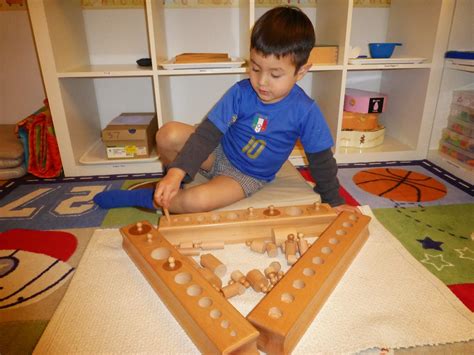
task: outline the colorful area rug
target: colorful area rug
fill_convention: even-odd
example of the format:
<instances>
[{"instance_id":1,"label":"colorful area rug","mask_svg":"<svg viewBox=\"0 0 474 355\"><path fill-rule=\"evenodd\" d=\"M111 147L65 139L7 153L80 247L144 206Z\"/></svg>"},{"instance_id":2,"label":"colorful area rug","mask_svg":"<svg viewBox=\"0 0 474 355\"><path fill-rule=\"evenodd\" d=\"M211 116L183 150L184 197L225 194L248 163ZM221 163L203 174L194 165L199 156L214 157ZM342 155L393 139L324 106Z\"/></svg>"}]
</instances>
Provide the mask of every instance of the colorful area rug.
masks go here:
<instances>
[{"instance_id":1,"label":"colorful area rug","mask_svg":"<svg viewBox=\"0 0 474 355\"><path fill-rule=\"evenodd\" d=\"M473 186L461 180L428 161L427 160L401 162L346 164L340 165L338 176L343 187L341 191L350 204L369 205L377 218L403 245L420 263L448 286L451 290L470 310L474 312L474 193ZM301 168L301 173L308 178L307 169Z\"/></svg>"},{"instance_id":2,"label":"colorful area rug","mask_svg":"<svg viewBox=\"0 0 474 355\"><path fill-rule=\"evenodd\" d=\"M0 184L0 354L31 354L34 348L67 289L91 236L97 228L119 227L140 220L147 220L156 224L160 215L133 208L129 208L106 211L99 208L93 204L92 199L98 192L113 189L125 188L146 181L157 181L160 175L153 174L145 175L134 175L48 179L24 178Z\"/></svg>"},{"instance_id":3,"label":"colorful area rug","mask_svg":"<svg viewBox=\"0 0 474 355\"><path fill-rule=\"evenodd\" d=\"M92 199L98 192L119 188L126 189L144 182L157 181L160 177L159 173L130 175L47 179L43 180L24 178L0 184L0 354L30 354L67 288L92 233L98 228L116 228L141 220L147 220L156 225L161 214L133 208L102 210L93 204ZM469 309L474 310L474 250L472 236L474 229L474 210L473 187L426 161L340 165L339 176L342 186L341 191L349 205L369 205L377 218L421 264L447 285ZM68 246L69 253L60 253L42 244ZM19 277L22 266L29 265L30 274ZM299 168L301 174L310 180L307 169ZM48 237L39 232L54 230L62 233L50 233ZM25 239L25 235L36 236Z\"/></svg>"},{"instance_id":4,"label":"colorful area rug","mask_svg":"<svg viewBox=\"0 0 474 355\"><path fill-rule=\"evenodd\" d=\"M19 179L0 187L0 232L19 227L39 230L48 229L60 230L70 228L101 228L118 227L135 221L140 218L150 219L152 223L156 224L159 216L154 213L147 212L133 208L127 208L112 210L103 210L93 203L92 199L99 192L115 189L126 189L133 185L146 181L157 181L161 174L138 174L132 175L46 179Z\"/></svg>"}]
</instances>

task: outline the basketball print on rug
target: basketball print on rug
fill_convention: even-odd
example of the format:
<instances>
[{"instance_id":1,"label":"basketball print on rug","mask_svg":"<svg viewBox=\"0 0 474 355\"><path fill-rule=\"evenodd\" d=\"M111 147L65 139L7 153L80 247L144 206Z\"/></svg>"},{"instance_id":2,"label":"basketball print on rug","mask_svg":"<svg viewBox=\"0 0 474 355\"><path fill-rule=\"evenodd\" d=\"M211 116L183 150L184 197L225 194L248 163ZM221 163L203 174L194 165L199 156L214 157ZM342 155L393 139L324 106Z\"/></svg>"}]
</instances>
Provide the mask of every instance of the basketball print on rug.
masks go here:
<instances>
[{"instance_id":1,"label":"basketball print on rug","mask_svg":"<svg viewBox=\"0 0 474 355\"><path fill-rule=\"evenodd\" d=\"M395 201L416 202L424 202L437 200L443 198L447 192L446 186L437 180L429 176L413 171L403 169L389 168L374 168L372 169L362 170L354 175L353 182L360 188L365 191L374 195Z\"/></svg>"}]
</instances>

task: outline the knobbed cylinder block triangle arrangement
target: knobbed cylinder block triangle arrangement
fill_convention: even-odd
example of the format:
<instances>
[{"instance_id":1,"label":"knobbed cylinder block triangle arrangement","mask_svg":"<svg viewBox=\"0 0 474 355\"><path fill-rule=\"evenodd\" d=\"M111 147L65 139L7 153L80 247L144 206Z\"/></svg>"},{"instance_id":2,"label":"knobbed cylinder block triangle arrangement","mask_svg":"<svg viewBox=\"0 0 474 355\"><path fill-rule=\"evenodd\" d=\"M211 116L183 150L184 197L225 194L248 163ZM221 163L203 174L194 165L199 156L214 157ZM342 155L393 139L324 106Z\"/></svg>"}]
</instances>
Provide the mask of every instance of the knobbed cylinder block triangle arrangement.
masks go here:
<instances>
[{"instance_id":1,"label":"knobbed cylinder block triangle arrangement","mask_svg":"<svg viewBox=\"0 0 474 355\"><path fill-rule=\"evenodd\" d=\"M172 215L170 220L161 219L158 228L145 221L122 227L123 248L197 347L201 353L237 354L257 353L257 349L268 353L287 354L294 349L367 239L370 217L349 212L343 212L338 215L327 204L316 204L280 207L270 206L266 208L176 215ZM245 317L228 302L222 289L203 275L194 259L181 254L176 246L186 243L195 245L241 243L251 238L285 244L277 241L278 231L288 231L293 229L318 236L316 241L307 248L280 279L268 289L262 299Z\"/></svg>"}]
</instances>

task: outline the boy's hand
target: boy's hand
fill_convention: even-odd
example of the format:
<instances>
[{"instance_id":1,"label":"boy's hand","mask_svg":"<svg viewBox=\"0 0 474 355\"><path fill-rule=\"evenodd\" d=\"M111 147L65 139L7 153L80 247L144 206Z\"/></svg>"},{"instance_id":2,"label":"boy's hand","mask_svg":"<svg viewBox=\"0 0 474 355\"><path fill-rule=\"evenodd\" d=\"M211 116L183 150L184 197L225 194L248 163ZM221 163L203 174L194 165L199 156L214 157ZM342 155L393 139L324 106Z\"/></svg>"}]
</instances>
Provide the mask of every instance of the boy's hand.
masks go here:
<instances>
[{"instance_id":1,"label":"boy's hand","mask_svg":"<svg viewBox=\"0 0 474 355\"><path fill-rule=\"evenodd\" d=\"M156 205L161 206L168 209L173 198L179 191L181 182L186 174L184 171L178 168L171 168L163 178L159 182L156 186L154 194L154 201Z\"/></svg>"},{"instance_id":2,"label":"boy's hand","mask_svg":"<svg viewBox=\"0 0 474 355\"><path fill-rule=\"evenodd\" d=\"M338 214L344 211L352 212L356 213L360 213L360 212L357 207L358 206L353 206L345 204L341 205L338 206L334 207L333 207L336 211Z\"/></svg>"}]
</instances>

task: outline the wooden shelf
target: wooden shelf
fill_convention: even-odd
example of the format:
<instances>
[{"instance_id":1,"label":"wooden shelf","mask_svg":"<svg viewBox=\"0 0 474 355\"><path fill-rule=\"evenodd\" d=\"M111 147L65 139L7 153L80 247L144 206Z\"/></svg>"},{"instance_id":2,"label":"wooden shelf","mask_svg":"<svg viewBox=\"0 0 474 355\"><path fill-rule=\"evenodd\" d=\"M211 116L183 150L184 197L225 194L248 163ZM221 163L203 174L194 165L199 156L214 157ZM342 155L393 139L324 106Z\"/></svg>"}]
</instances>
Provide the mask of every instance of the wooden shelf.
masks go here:
<instances>
[{"instance_id":1,"label":"wooden shelf","mask_svg":"<svg viewBox=\"0 0 474 355\"><path fill-rule=\"evenodd\" d=\"M148 162L156 162L159 160L154 149L149 158L131 159L108 159L106 155L106 148L102 141L103 140L97 140L95 144L90 147L81 157L79 160L80 163L86 165L92 165L115 164L132 164Z\"/></svg>"},{"instance_id":2,"label":"wooden shelf","mask_svg":"<svg viewBox=\"0 0 474 355\"><path fill-rule=\"evenodd\" d=\"M214 68L192 69L161 69L157 70L157 74L161 76L179 76L202 75L226 74L244 74L248 72L248 67L240 67L238 68Z\"/></svg>"},{"instance_id":3,"label":"wooden shelf","mask_svg":"<svg viewBox=\"0 0 474 355\"><path fill-rule=\"evenodd\" d=\"M58 78L90 77L122 77L129 76L133 77L142 76L150 76L154 74L151 68L145 67L141 67L135 64L118 64L116 65L91 65L74 68L68 71L58 72Z\"/></svg>"},{"instance_id":4,"label":"wooden shelf","mask_svg":"<svg viewBox=\"0 0 474 355\"><path fill-rule=\"evenodd\" d=\"M382 70L405 69L430 69L432 65L430 64L432 63L422 63L418 64L364 64L366 65L358 64L359 65L351 64L347 65L347 69L351 71L354 70Z\"/></svg>"},{"instance_id":5,"label":"wooden shelf","mask_svg":"<svg viewBox=\"0 0 474 355\"><path fill-rule=\"evenodd\" d=\"M370 148L337 147L336 156L338 163L360 162L367 161L379 161L398 160L402 157L409 160L413 159L417 159L417 151L412 147L399 141L399 140L388 135L386 135L384 139L384 143L378 146Z\"/></svg>"},{"instance_id":6,"label":"wooden shelf","mask_svg":"<svg viewBox=\"0 0 474 355\"><path fill-rule=\"evenodd\" d=\"M452 63L449 61L447 61L446 64L446 68L450 69L455 70L461 71L474 73L474 65L468 65L458 64ZM473 63L474 64L474 60Z\"/></svg>"},{"instance_id":7,"label":"wooden shelf","mask_svg":"<svg viewBox=\"0 0 474 355\"><path fill-rule=\"evenodd\" d=\"M165 122L176 120L191 124L198 123L231 85L248 74L248 66L225 68L164 69L158 65L165 58L171 58L178 53L207 51L225 53L236 58L247 58L250 45L249 30L266 9L259 8L253 0L237 2L235 7L167 10L161 1L144 1L144 10L84 11L78 1L56 1L39 0L30 2L28 8L45 86L51 108L66 176L132 172L155 172L162 167L156 155L148 159L111 161L105 157L105 148L95 141L103 127L114 117L123 112L156 112L158 128ZM315 25L317 42L338 46L338 65L313 65L299 84L317 102L327 121L335 142L341 125L345 88L350 87L387 93L390 109L383 117L387 135L382 146L370 149L337 148L336 157L340 162L413 159L426 159L444 61L443 54L447 46L455 0L392 0L390 8L361 11L353 7L352 0L318 0L317 8L301 7ZM351 45L367 48L367 42L403 42L394 56L401 58L428 58L428 62L417 64L347 64ZM134 60L152 57L152 67L139 67ZM100 30L105 22L113 35Z\"/></svg>"}]
</instances>

